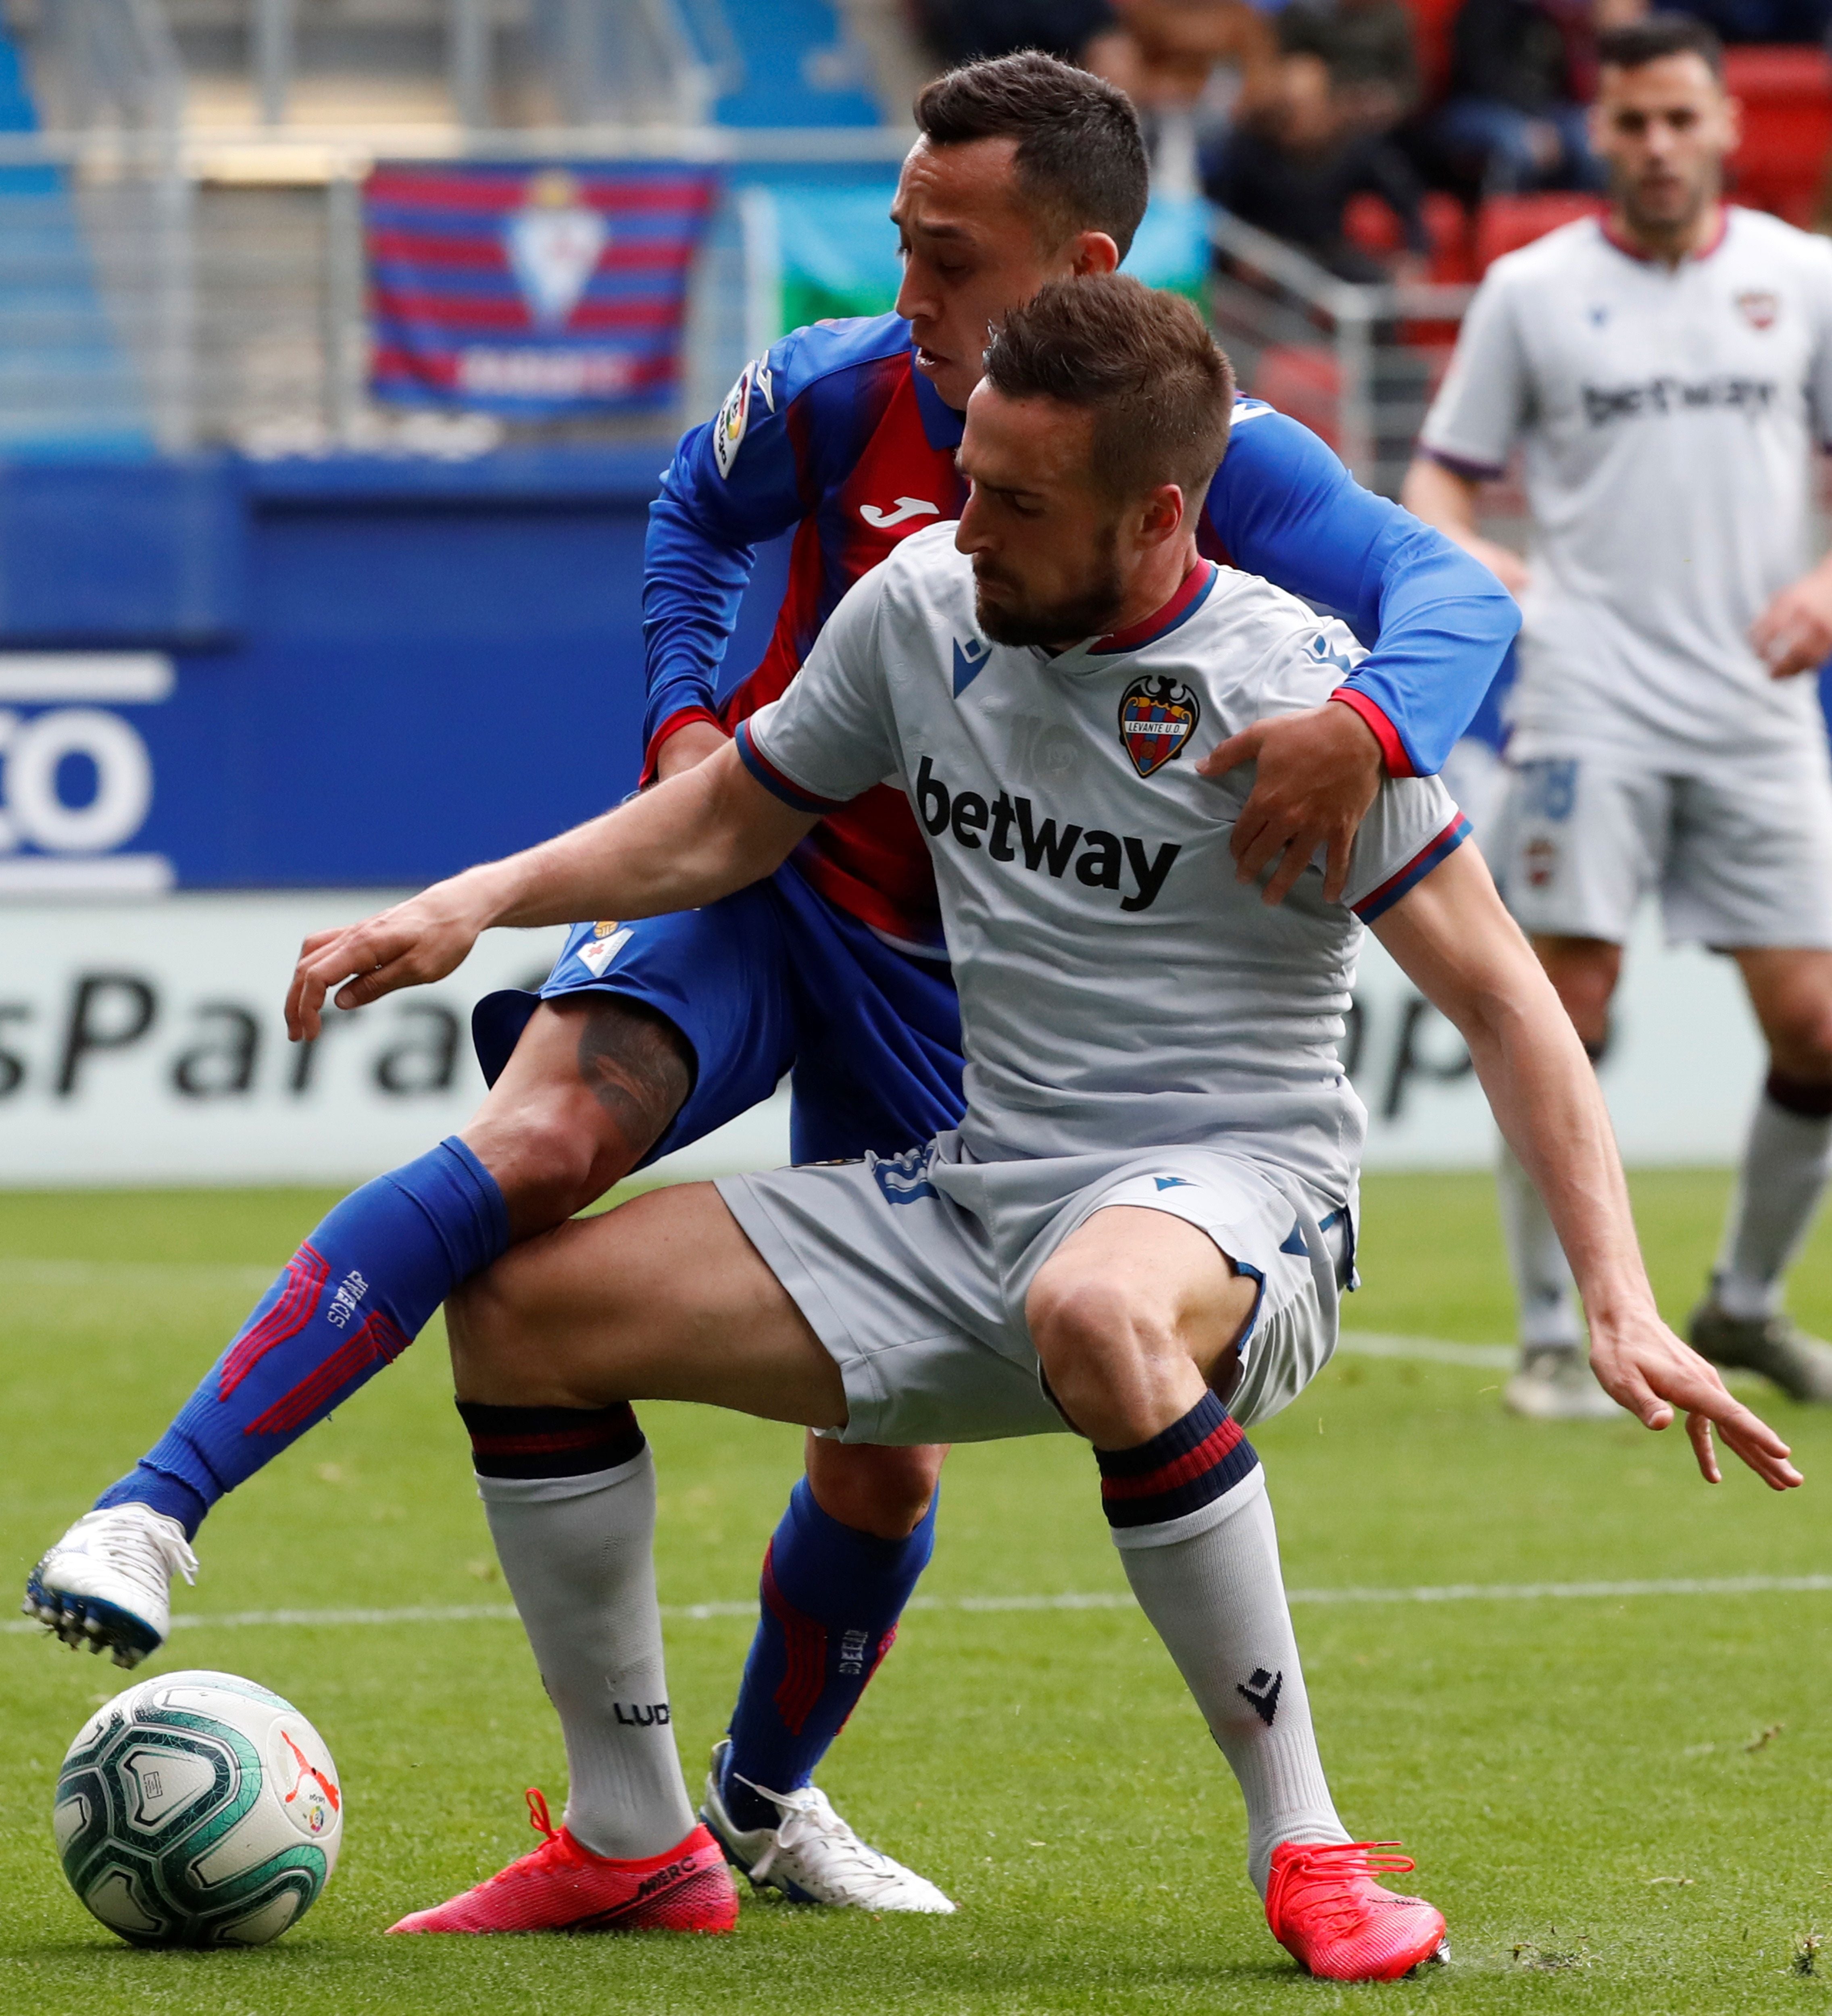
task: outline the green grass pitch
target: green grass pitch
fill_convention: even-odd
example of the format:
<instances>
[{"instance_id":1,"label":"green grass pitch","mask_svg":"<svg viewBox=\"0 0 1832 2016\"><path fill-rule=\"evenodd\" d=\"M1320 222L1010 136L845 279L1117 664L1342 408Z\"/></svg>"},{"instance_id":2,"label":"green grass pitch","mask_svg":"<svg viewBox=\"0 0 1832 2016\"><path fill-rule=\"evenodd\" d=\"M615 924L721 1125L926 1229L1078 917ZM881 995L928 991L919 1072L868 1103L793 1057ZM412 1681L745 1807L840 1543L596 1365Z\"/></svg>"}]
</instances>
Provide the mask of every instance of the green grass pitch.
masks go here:
<instances>
[{"instance_id":1,"label":"green grass pitch","mask_svg":"<svg viewBox=\"0 0 1832 2016\"><path fill-rule=\"evenodd\" d=\"M1121 1591L1085 1450L1059 1437L957 1453L946 1478L936 1560L899 1644L822 1779L860 1828L944 1885L962 1909L941 1921L820 1914L748 1899L734 1939L386 1940L381 1929L528 1848L521 1788L564 1787L559 1736L513 1622L186 1629L160 1662L241 1671L293 1697L331 1742L349 1793L344 1860L322 1902L291 1935L257 1953L203 1956L135 1952L94 1924L65 1888L50 1838L52 1785L69 1737L126 1676L19 1632L0 1636L0 2011L227 2016L491 2012L1306 2011L1352 2007L1680 2012L1822 2010L1830 1998L1832 1930L1832 1593L1317 1603L1296 1609L1324 1752L1344 1820L1360 1834L1405 1839L1452 1928L1453 1965L1394 1988L1340 1989L1301 1979L1269 1937L1244 1874L1238 1797L1165 1655L1133 1609L972 1610L962 1598ZM1344 1355L1285 1417L1258 1431L1294 1591L1814 1574L1826 1570L1832 1417L1773 1402L1810 1483L1780 1500L1739 1472L1715 1492L1696 1480L1683 1439L1621 1424L1537 1427L1503 1418L1490 1370ZM150 1438L327 1198L299 1192L0 1197L4 1585ZM210 1521L192 1613L502 1603L435 1333ZM1508 1311L1487 1179L1417 1176L1370 1181L1354 1328L1488 1342L1508 1335ZM664 1603L743 1603L798 1457L792 1432L699 1409L646 1409L660 1464ZM732 1695L749 1629L741 1615L670 1620L668 1659L683 1759L695 1785ZM1725 1179L1674 1172L1639 1179L1636 1204L1665 1310L1682 1317L1715 1240ZM1832 1237L1821 1234L1795 1279L1796 1310L1832 1329Z\"/></svg>"}]
</instances>

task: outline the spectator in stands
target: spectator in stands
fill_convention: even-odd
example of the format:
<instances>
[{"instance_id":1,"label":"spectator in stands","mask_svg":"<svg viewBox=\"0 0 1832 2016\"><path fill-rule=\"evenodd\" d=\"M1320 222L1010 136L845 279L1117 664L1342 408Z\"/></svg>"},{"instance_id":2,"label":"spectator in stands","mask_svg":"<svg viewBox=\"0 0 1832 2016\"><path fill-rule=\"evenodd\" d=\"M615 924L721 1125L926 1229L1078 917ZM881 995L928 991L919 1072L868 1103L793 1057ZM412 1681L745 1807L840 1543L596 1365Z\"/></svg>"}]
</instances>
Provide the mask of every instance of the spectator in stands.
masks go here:
<instances>
[{"instance_id":1,"label":"spectator in stands","mask_svg":"<svg viewBox=\"0 0 1832 2016\"><path fill-rule=\"evenodd\" d=\"M1277 53L1277 40L1266 14L1248 0L913 0L923 31L937 54L949 65L1035 48L1082 66L1125 91L1140 111L1152 157L1154 193L1194 196L1198 149L1219 145L1237 110L1262 99Z\"/></svg>"},{"instance_id":2,"label":"spectator in stands","mask_svg":"<svg viewBox=\"0 0 1832 2016\"><path fill-rule=\"evenodd\" d=\"M1410 116L1419 103L1421 85L1413 16L1402 0L1291 0L1277 17L1280 47L1285 54L1314 56L1326 65L1337 106L1346 120L1366 132L1388 132Z\"/></svg>"},{"instance_id":3,"label":"spectator in stands","mask_svg":"<svg viewBox=\"0 0 1832 2016\"><path fill-rule=\"evenodd\" d=\"M1463 0L1453 23L1449 96L1436 122L1437 142L1457 168L1471 167L1484 194L1554 188L1602 189L1605 178L1587 142L1585 106L1594 90L1594 38L1598 29L1625 24L1646 13L1646 0Z\"/></svg>"},{"instance_id":4,"label":"spectator in stands","mask_svg":"<svg viewBox=\"0 0 1832 2016\"><path fill-rule=\"evenodd\" d=\"M1809 45L1823 43L1832 25L1832 0L1667 0L1661 11L1683 13L1712 26L1725 43Z\"/></svg>"},{"instance_id":5,"label":"spectator in stands","mask_svg":"<svg viewBox=\"0 0 1832 2016\"><path fill-rule=\"evenodd\" d=\"M1161 195L1194 197L1198 193L1198 157L1221 146L1235 119L1267 98L1277 56L1277 39L1266 14L1246 0L1112 0L1114 26L1089 43L1083 59L1089 68L1125 91L1140 111L1151 152L1154 191Z\"/></svg>"},{"instance_id":6,"label":"spectator in stands","mask_svg":"<svg viewBox=\"0 0 1832 2016\"><path fill-rule=\"evenodd\" d=\"M1422 189L1411 166L1391 141L1359 124L1352 107L1337 99L1326 64L1316 55L1296 54L1281 59L1271 97L1237 123L1204 178L1205 193L1236 217L1298 247L1341 278L1366 284L1421 272L1431 246L1421 214ZM1394 271L1345 239L1343 218L1350 197L1365 190L1383 196L1401 219L1409 253Z\"/></svg>"},{"instance_id":7,"label":"spectator in stands","mask_svg":"<svg viewBox=\"0 0 1832 2016\"><path fill-rule=\"evenodd\" d=\"M924 34L943 63L949 67L1032 48L1069 62L1082 64L1091 41L1114 31L1115 13L1106 0L916 0L916 12Z\"/></svg>"}]
</instances>

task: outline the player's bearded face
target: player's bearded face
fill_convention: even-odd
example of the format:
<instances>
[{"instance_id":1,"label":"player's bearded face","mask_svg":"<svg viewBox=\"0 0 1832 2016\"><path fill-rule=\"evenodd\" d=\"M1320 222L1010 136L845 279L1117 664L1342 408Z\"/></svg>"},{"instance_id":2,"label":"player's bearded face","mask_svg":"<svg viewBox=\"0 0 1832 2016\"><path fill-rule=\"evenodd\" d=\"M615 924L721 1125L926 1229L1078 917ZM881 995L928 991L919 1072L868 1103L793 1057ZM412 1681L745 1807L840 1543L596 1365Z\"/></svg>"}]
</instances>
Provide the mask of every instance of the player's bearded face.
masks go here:
<instances>
[{"instance_id":1,"label":"player's bearded face","mask_svg":"<svg viewBox=\"0 0 1832 2016\"><path fill-rule=\"evenodd\" d=\"M1107 632L1123 606L1125 588L1119 563L1118 523L1110 520L1090 527L1084 551L1065 570L1060 551L1050 567L1035 566L1028 578L1023 559L1009 553L974 556L976 617L981 632L992 641L1010 646L1050 646L1071 643Z\"/></svg>"},{"instance_id":2,"label":"player's bearded face","mask_svg":"<svg viewBox=\"0 0 1832 2016\"><path fill-rule=\"evenodd\" d=\"M1593 121L1594 142L1609 165L1611 188L1631 227L1654 238L1691 226L1721 192L1724 159L1737 138L1735 111L1702 58L1684 53L1624 70L1606 68Z\"/></svg>"}]
</instances>

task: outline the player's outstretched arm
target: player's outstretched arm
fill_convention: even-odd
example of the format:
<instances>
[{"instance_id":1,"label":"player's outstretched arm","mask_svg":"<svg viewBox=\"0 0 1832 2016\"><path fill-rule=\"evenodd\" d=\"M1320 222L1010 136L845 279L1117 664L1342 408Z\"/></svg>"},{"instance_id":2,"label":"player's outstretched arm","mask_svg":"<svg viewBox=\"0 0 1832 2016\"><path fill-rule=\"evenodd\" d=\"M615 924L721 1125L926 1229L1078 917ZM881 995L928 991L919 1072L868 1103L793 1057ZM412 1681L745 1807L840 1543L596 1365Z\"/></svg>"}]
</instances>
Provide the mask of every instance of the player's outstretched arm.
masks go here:
<instances>
[{"instance_id":1,"label":"player's outstretched arm","mask_svg":"<svg viewBox=\"0 0 1832 2016\"><path fill-rule=\"evenodd\" d=\"M1604 1389L1650 1429L1664 1429L1683 1410L1701 1471L1709 1482L1721 1481L1711 1434L1715 1423L1729 1447L1774 1489L1802 1481L1780 1438L1726 1389L1714 1366L1683 1343L1661 1320L1641 1258L1611 1122L1591 1065L1558 999L1517 927L1502 905L1480 853L1467 844L1450 855L1373 926L1380 940L1427 998L1460 1030L1500 1128L1542 1196L1578 1284L1591 1329L1591 1362Z\"/></svg>"},{"instance_id":2,"label":"player's outstretched arm","mask_svg":"<svg viewBox=\"0 0 1832 2016\"><path fill-rule=\"evenodd\" d=\"M287 1031L294 1041L316 1037L325 997L334 988L337 1006L354 1009L405 987L439 981L459 967L484 930L496 926L536 927L594 916L642 917L700 906L771 873L817 821L765 790L747 772L729 743L705 760L620 808L529 851L466 870L361 923L316 934L304 941L286 999Z\"/></svg>"}]
</instances>

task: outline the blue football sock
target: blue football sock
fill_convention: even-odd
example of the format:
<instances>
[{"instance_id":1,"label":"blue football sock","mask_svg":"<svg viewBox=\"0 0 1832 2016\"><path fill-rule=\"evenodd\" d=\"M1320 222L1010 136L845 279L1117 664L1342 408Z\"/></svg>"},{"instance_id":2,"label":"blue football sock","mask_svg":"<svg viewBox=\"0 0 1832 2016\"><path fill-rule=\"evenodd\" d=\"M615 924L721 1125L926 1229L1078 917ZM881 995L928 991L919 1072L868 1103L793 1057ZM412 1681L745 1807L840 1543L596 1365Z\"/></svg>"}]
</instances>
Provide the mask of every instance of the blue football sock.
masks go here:
<instances>
[{"instance_id":1,"label":"blue football sock","mask_svg":"<svg viewBox=\"0 0 1832 2016\"><path fill-rule=\"evenodd\" d=\"M730 1726L732 1740L721 1795L735 1824L747 1831L777 1823L778 1810L739 1780L783 1793L807 1784L894 1639L898 1620L933 1551L936 1502L906 1539L889 1541L847 1526L822 1510L805 1478L798 1481L766 1553L761 1585L762 1610Z\"/></svg>"},{"instance_id":2,"label":"blue football sock","mask_svg":"<svg viewBox=\"0 0 1832 2016\"><path fill-rule=\"evenodd\" d=\"M254 1474L401 1353L455 1287L490 1265L509 1244L506 1208L494 1177L455 1136L416 1160L364 1186L342 1201L308 1238L154 1449L97 1500L98 1507L138 1501L176 1518L192 1535L215 1500Z\"/></svg>"}]
</instances>

